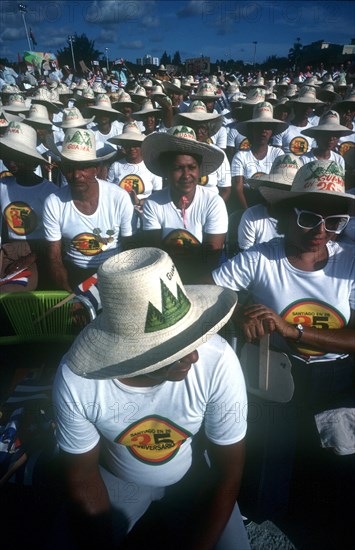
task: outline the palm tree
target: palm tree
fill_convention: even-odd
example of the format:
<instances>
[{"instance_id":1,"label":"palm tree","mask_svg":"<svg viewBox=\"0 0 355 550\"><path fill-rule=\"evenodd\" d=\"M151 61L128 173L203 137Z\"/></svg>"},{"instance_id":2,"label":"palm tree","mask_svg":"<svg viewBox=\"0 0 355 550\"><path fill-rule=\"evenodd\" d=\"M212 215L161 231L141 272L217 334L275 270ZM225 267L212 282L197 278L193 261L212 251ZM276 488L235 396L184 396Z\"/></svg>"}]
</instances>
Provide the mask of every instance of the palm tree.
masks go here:
<instances>
[{"instance_id":1,"label":"palm tree","mask_svg":"<svg viewBox=\"0 0 355 550\"><path fill-rule=\"evenodd\" d=\"M299 65L299 61L301 57L303 47L301 43L300 42L300 38L298 37L292 48L290 48L288 56L289 61L293 64L293 70Z\"/></svg>"}]
</instances>

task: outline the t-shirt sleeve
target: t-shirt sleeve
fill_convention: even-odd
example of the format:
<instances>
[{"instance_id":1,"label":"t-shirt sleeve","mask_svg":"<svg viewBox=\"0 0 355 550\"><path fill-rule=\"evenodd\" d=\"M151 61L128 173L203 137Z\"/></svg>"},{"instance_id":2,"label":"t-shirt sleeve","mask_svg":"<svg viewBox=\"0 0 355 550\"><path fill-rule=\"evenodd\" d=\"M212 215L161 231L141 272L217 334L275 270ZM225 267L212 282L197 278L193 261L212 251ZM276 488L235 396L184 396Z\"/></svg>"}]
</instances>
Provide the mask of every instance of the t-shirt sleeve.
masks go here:
<instances>
[{"instance_id":1,"label":"t-shirt sleeve","mask_svg":"<svg viewBox=\"0 0 355 550\"><path fill-rule=\"evenodd\" d=\"M212 277L216 285L238 291L245 289L250 289L255 277L255 274L259 261L260 254L256 245L248 250L239 253L235 256L221 265L221 266L212 272Z\"/></svg>"},{"instance_id":2,"label":"t-shirt sleeve","mask_svg":"<svg viewBox=\"0 0 355 550\"><path fill-rule=\"evenodd\" d=\"M226 155L225 154L224 160L220 167L218 168L217 173L217 186L220 187L231 187L231 171L230 164Z\"/></svg>"},{"instance_id":3,"label":"t-shirt sleeve","mask_svg":"<svg viewBox=\"0 0 355 550\"><path fill-rule=\"evenodd\" d=\"M231 165L231 175L232 177L239 176L243 176L244 174L244 168L241 155L238 151L233 157Z\"/></svg>"},{"instance_id":4,"label":"t-shirt sleeve","mask_svg":"<svg viewBox=\"0 0 355 550\"><path fill-rule=\"evenodd\" d=\"M152 179L152 185L153 191L157 191L162 189L163 184L162 183L162 178L158 176L154 176Z\"/></svg>"},{"instance_id":5,"label":"t-shirt sleeve","mask_svg":"<svg viewBox=\"0 0 355 550\"><path fill-rule=\"evenodd\" d=\"M56 194L52 194L47 197L44 203L43 214L43 222L45 238L48 241L52 242L61 240L62 236L61 228L60 223L61 214L60 209L60 201Z\"/></svg>"},{"instance_id":6,"label":"t-shirt sleeve","mask_svg":"<svg viewBox=\"0 0 355 550\"><path fill-rule=\"evenodd\" d=\"M120 233L122 237L130 237L133 233L133 222L134 208L131 200L129 194L125 191L117 187L117 191L122 191L122 197L120 197L121 202L120 205Z\"/></svg>"},{"instance_id":7,"label":"t-shirt sleeve","mask_svg":"<svg viewBox=\"0 0 355 550\"><path fill-rule=\"evenodd\" d=\"M247 209L243 214L241 218L240 222L238 226L238 245L241 250L244 250L249 248L255 244L255 227L251 219L249 209Z\"/></svg>"},{"instance_id":8,"label":"t-shirt sleeve","mask_svg":"<svg viewBox=\"0 0 355 550\"><path fill-rule=\"evenodd\" d=\"M162 227L161 223L157 216L156 205L155 201L148 198L145 202L143 208L143 230L152 230L161 229Z\"/></svg>"},{"instance_id":9,"label":"t-shirt sleeve","mask_svg":"<svg viewBox=\"0 0 355 550\"><path fill-rule=\"evenodd\" d=\"M228 215L225 203L221 196L210 193L210 201L208 209L205 223L203 229L203 233L212 234L220 234L227 233L228 227Z\"/></svg>"}]
</instances>

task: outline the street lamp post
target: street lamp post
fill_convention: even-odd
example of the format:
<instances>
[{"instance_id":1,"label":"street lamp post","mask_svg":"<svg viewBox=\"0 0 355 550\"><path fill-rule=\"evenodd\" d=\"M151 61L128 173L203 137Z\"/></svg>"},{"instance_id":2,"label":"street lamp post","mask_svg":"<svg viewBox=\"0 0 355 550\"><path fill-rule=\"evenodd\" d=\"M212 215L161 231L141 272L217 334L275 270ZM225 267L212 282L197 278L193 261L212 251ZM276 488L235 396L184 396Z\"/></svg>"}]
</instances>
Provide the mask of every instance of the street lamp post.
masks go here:
<instances>
[{"instance_id":1,"label":"street lamp post","mask_svg":"<svg viewBox=\"0 0 355 550\"><path fill-rule=\"evenodd\" d=\"M253 42L254 46L254 50L253 63L253 68L255 68L256 54L257 41L255 41Z\"/></svg>"},{"instance_id":2,"label":"street lamp post","mask_svg":"<svg viewBox=\"0 0 355 550\"><path fill-rule=\"evenodd\" d=\"M22 16L23 21L27 38L29 49L31 52L32 48L30 38L27 27L26 23L25 14L27 13L27 9L25 5L23 4L18 4L18 9Z\"/></svg>"},{"instance_id":3,"label":"street lamp post","mask_svg":"<svg viewBox=\"0 0 355 550\"><path fill-rule=\"evenodd\" d=\"M109 48L106 47L105 49L106 55L106 62L107 72L109 72L109 67L108 52Z\"/></svg>"},{"instance_id":4,"label":"street lamp post","mask_svg":"<svg viewBox=\"0 0 355 550\"><path fill-rule=\"evenodd\" d=\"M73 43L75 40L75 36L71 35L68 35L68 41L70 45L71 49L72 58L74 71L76 71L75 57L74 56Z\"/></svg>"}]
</instances>

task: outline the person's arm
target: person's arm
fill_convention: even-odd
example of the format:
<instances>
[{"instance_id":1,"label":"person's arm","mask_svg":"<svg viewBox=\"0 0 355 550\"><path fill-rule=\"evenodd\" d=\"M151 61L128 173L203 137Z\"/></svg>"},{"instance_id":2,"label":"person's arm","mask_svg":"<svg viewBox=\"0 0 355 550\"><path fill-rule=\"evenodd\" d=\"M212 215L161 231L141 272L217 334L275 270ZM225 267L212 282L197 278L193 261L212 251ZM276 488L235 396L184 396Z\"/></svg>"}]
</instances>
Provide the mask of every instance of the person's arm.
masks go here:
<instances>
[{"instance_id":1,"label":"person's arm","mask_svg":"<svg viewBox=\"0 0 355 550\"><path fill-rule=\"evenodd\" d=\"M229 198L230 198L231 192L231 187L218 187L218 190L220 195L223 199L226 204Z\"/></svg>"},{"instance_id":2,"label":"person's arm","mask_svg":"<svg viewBox=\"0 0 355 550\"><path fill-rule=\"evenodd\" d=\"M99 471L99 443L92 450L81 454L73 454L62 451L60 456L63 467L64 481L69 507L69 516L71 531L78 549L101 547L104 541L105 549L114 548L113 539L112 522L109 497L107 490Z\"/></svg>"},{"instance_id":3,"label":"person's arm","mask_svg":"<svg viewBox=\"0 0 355 550\"><path fill-rule=\"evenodd\" d=\"M62 240L56 241L47 241L47 255L49 267L49 272L53 282L57 288L65 290L71 293L74 292L70 285L68 277L68 273L63 263L62 258Z\"/></svg>"},{"instance_id":4,"label":"person's arm","mask_svg":"<svg viewBox=\"0 0 355 550\"><path fill-rule=\"evenodd\" d=\"M173 124L173 110L172 105L168 102L166 98L156 98L155 101L161 106L162 110L162 119L165 127L167 128L171 128Z\"/></svg>"},{"instance_id":5,"label":"person's arm","mask_svg":"<svg viewBox=\"0 0 355 550\"><path fill-rule=\"evenodd\" d=\"M237 200L238 208L248 209L248 205L244 194L244 176L240 175L241 176L233 176L232 179L232 186Z\"/></svg>"},{"instance_id":6,"label":"person's arm","mask_svg":"<svg viewBox=\"0 0 355 550\"><path fill-rule=\"evenodd\" d=\"M192 540L188 547L197 550L212 549L218 541L229 519L237 500L240 487L245 457L245 447L244 440L237 443L223 446L214 444L209 441L207 450L211 465L210 473L212 482L210 491L204 495L202 504L197 512L197 517L193 518L195 526L192 533ZM237 540L236 547L238 547Z\"/></svg>"}]
</instances>

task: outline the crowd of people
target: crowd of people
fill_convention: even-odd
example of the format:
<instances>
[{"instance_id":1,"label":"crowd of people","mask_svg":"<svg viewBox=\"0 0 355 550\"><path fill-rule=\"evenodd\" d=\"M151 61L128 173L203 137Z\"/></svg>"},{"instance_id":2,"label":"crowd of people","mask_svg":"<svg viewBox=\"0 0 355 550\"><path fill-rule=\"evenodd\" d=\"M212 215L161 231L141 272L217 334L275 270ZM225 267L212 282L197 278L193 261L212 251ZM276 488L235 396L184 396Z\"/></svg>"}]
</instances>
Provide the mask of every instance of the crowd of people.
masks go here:
<instances>
[{"instance_id":1,"label":"crowd of people","mask_svg":"<svg viewBox=\"0 0 355 550\"><path fill-rule=\"evenodd\" d=\"M347 542L348 503L355 485L354 465L355 239L355 87L351 71L323 70L267 79L259 73L245 79L241 74L175 75L160 64L156 72L134 76L119 59L109 74L98 65L86 76L76 77L68 66L51 68L44 77L25 87L15 72L11 83L0 81L0 206L2 215L0 293L57 289L72 292L96 272L101 302L96 319L83 328L57 370L53 396L56 412L57 435L68 498L62 518L61 544L73 549L105 539L107 547L137 548L154 531L155 548L178 547L236 549L247 550L250 546L242 518L272 519L292 510L293 495L323 484L333 500L334 540ZM271 350L285 355L290 360L294 391L284 403L254 393L245 381L240 362L242 346L260 341L271 334ZM223 338L229 320L235 329L237 345Z\"/></svg>"}]
</instances>

